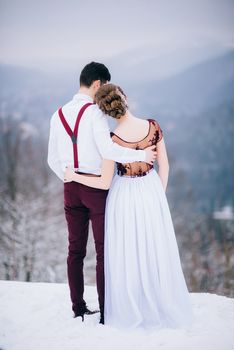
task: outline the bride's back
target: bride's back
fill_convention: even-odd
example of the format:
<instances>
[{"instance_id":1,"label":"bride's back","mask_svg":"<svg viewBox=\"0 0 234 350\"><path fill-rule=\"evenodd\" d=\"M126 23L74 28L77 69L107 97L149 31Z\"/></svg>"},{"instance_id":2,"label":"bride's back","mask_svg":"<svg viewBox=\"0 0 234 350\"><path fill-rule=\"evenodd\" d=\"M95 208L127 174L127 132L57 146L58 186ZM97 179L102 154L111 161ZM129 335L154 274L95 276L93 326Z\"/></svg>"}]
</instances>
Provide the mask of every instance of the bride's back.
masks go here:
<instances>
[{"instance_id":1,"label":"bride's back","mask_svg":"<svg viewBox=\"0 0 234 350\"><path fill-rule=\"evenodd\" d=\"M141 121L145 123L140 123L137 121L133 121L121 126L121 128L116 128L115 132L112 132L111 135L113 141L124 147L130 148L138 150L140 149L142 150L150 146L155 145L160 141L163 135L160 127L156 120L148 119L148 120ZM146 175L154 166L147 163L139 161L139 162L128 163L126 164L121 163L117 163L117 168L118 174L122 176L126 176L137 177Z\"/></svg>"},{"instance_id":2,"label":"bride's back","mask_svg":"<svg viewBox=\"0 0 234 350\"><path fill-rule=\"evenodd\" d=\"M95 99L96 102L100 108L105 114L110 116L118 121L118 124L115 130L111 135L113 141L124 147L130 148L138 150L142 150L150 146L155 145L162 139L162 131L157 121L150 119L146 120L134 117L129 111L126 96L120 87L112 84L105 84L100 87L96 94ZM138 162L123 164L118 163L118 174L124 176L129 176L133 177L146 175L153 167L153 166L145 162Z\"/></svg>"},{"instance_id":3,"label":"bride's back","mask_svg":"<svg viewBox=\"0 0 234 350\"><path fill-rule=\"evenodd\" d=\"M123 139L129 142L137 142L141 140L146 137L149 131L149 121L134 117L133 116L129 114L125 121L120 124L115 128L114 133L121 137Z\"/></svg>"}]
</instances>

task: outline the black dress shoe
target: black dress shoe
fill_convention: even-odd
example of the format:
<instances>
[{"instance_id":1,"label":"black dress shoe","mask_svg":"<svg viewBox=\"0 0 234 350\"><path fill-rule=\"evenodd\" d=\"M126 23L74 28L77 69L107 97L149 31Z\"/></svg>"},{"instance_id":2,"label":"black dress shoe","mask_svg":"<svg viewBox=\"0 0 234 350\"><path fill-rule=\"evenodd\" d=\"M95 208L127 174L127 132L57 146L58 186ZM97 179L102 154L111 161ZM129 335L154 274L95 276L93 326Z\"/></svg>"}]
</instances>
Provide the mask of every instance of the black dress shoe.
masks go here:
<instances>
[{"instance_id":1,"label":"black dress shoe","mask_svg":"<svg viewBox=\"0 0 234 350\"><path fill-rule=\"evenodd\" d=\"M104 325L104 312L100 312L100 319L99 323Z\"/></svg>"},{"instance_id":2,"label":"black dress shoe","mask_svg":"<svg viewBox=\"0 0 234 350\"><path fill-rule=\"evenodd\" d=\"M82 323L84 320L84 312L83 311L81 312L75 312L73 317L75 318L80 317L82 318Z\"/></svg>"},{"instance_id":3,"label":"black dress shoe","mask_svg":"<svg viewBox=\"0 0 234 350\"><path fill-rule=\"evenodd\" d=\"M88 315L93 315L91 314L99 313L99 310L92 310L94 311L89 310L86 306L85 308L85 312L84 313Z\"/></svg>"},{"instance_id":4,"label":"black dress shoe","mask_svg":"<svg viewBox=\"0 0 234 350\"><path fill-rule=\"evenodd\" d=\"M74 312L74 318L79 317L83 318L82 319L82 323L84 320L84 315L92 315L99 312L98 310L90 311L92 310L89 310L85 305L85 307L78 311Z\"/></svg>"}]
</instances>

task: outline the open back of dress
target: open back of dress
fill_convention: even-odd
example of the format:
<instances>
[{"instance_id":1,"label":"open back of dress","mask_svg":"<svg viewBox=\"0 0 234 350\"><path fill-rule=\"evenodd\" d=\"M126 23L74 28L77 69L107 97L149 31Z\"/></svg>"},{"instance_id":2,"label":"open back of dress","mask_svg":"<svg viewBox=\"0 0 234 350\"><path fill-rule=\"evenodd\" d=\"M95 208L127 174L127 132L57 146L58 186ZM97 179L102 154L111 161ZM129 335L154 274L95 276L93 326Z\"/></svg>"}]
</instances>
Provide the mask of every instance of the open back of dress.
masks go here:
<instances>
[{"instance_id":1,"label":"open back of dress","mask_svg":"<svg viewBox=\"0 0 234 350\"><path fill-rule=\"evenodd\" d=\"M114 133L112 131L111 136L113 141L124 147L130 148L138 150L143 150L148 147L154 145L156 146L158 142L162 139L163 135L162 131L159 125L156 121L152 119L148 119L149 123L149 127L148 134L142 140L135 142L129 142L124 140ZM128 163L124 164L120 163L117 163L117 171L118 175L123 176L137 177L144 176L154 167L146 162L138 162Z\"/></svg>"}]
</instances>

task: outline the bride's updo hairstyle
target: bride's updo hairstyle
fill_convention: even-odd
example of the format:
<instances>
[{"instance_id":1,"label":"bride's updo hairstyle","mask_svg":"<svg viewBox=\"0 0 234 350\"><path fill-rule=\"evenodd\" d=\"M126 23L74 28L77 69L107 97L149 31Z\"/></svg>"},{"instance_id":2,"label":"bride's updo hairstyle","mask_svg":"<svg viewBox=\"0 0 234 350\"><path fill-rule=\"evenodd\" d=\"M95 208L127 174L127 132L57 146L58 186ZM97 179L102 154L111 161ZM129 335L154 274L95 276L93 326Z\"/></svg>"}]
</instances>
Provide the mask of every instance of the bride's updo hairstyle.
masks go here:
<instances>
[{"instance_id":1,"label":"bride's updo hairstyle","mask_svg":"<svg viewBox=\"0 0 234 350\"><path fill-rule=\"evenodd\" d=\"M95 96L95 101L104 114L106 114L116 119L120 119L126 112L128 108L128 106L126 100L126 96L123 91L120 87L113 84L108 83L101 86L98 90Z\"/></svg>"}]
</instances>

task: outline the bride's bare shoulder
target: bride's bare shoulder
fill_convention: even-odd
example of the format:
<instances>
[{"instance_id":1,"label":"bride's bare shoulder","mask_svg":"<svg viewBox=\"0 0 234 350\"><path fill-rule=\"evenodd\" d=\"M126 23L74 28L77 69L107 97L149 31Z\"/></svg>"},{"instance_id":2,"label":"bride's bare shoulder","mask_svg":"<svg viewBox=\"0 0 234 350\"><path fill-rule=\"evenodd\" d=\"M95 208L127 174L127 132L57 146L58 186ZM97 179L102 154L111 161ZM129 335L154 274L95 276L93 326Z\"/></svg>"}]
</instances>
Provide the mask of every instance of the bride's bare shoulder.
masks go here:
<instances>
[{"instance_id":1,"label":"bride's bare shoulder","mask_svg":"<svg viewBox=\"0 0 234 350\"><path fill-rule=\"evenodd\" d=\"M146 120L142 118L137 117L133 117L132 119L131 117L131 123L125 124L123 124L117 125L115 129L114 128L114 132L120 132L124 131L130 127L131 125L134 129L139 127L139 128L143 127L143 128L148 126L148 120Z\"/></svg>"}]
</instances>

